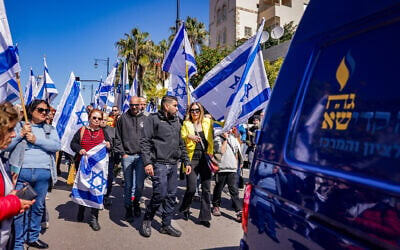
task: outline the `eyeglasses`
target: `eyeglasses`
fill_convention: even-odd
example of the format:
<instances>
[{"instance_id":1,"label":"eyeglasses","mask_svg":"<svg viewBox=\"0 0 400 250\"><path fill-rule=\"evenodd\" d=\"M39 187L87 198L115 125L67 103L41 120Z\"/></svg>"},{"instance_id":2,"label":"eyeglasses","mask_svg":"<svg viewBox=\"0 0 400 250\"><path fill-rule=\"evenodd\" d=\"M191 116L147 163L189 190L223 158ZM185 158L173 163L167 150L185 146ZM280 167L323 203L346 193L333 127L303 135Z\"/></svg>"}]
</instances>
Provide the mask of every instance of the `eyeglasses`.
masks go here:
<instances>
[{"instance_id":1,"label":"eyeglasses","mask_svg":"<svg viewBox=\"0 0 400 250\"><path fill-rule=\"evenodd\" d=\"M130 107L137 107L141 104L129 104Z\"/></svg>"},{"instance_id":2,"label":"eyeglasses","mask_svg":"<svg viewBox=\"0 0 400 250\"><path fill-rule=\"evenodd\" d=\"M46 112L44 113L48 114L50 111L50 109L40 108L36 108L36 110L40 113Z\"/></svg>"},{"instance_id":3,"label":"eyeglasses","mask_svg":"<svg viewBox=\"0 0 400 250\"><path fill-rule=\"evenodd\" d=\"M190 113L200 113L200 109L190 109Z\"/></svg>"},{"instance_id":4,"label":"eyeglasses","mask_svg":"<svg viewBox=\"0 0 400 250\"><path fill-rule=\"evenodd\" d=\"M99 121L103 119L100 117L92 117L91 119L95 120L99 120Z\"/></svg>"}]
</instances>

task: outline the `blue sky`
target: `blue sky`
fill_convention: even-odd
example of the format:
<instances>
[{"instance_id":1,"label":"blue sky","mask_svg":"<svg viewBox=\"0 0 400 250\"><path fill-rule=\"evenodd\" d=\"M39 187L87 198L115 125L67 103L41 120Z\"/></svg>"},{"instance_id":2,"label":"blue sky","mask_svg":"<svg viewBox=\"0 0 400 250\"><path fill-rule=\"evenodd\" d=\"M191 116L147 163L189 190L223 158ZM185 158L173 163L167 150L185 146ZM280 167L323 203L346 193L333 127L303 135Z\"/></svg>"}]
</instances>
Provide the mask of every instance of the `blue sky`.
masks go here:
<instances>
[{"instance_id":1,"label":"blue sky","mask_svg":"<svg viewBox=\"0 0 400 250\"><path fill-rule=\"evenodd\" d=\"M28 79L29 71L32 66L35 75L42 74L43 70L43 58L45 54L50 75L58 88L59 94L53 103L54 106L59 102L63 93L71 71L82 79L99 80L101 76L106 77L106 63L101 61L97 69L94 68L94 58L104 59L110 57L110 69L117 60L117 51L115 47L115 42L124 37L124 33L129 33L133 27L137 27L143 32L149 32L151 40L157 43L163 39L167 39L170 34L169 27L174 26L176 18L176 0L154 0L150 1L138 0L14 0L4 0L9 24L14 44L18 42L21 68L21 83L24 89ZM209 0L180 0L180 17L185 20L187 16L195 17L206 25L208 31L209 9ZM86 105L90 100L90 84L87 84L83 93Z\"/></svg>"}]
</instances>

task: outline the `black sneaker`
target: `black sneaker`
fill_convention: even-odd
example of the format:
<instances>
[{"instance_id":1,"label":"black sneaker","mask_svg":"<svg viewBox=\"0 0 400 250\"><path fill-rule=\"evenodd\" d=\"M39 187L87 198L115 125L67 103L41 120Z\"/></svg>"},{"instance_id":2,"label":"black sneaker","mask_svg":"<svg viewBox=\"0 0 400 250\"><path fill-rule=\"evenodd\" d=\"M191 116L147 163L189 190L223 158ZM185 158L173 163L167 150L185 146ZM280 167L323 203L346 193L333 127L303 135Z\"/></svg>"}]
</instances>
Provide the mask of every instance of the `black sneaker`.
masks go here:
<instances>
[{"instance_id":1,"label":"black sneaker","mask_svg":"<svg viewBox=\"0 0 400 250\"><path fill-rule=\"evenodd\" d=\"M151 235L151 220L143 220L140 230L139 230L141 235L145 237L150 237Z\"/></svg>"},{"instance_id":2,"label":"black sneaker","mask_svg":"<svg viewBox=\"0 0 400 250\"><path fill-rule=\"evenodd\" d=\"M178 230L170 225L166 226L162 226L160 232L160 233L165 234L167 234L174 237L180 237L181 235L181 231Z\"/></svg>"},{"instance_id":3,"label":"black sneaker","mask_svg":"<svg viewBox=\"0 0 400 250\"><path fill-rule=\"evenodd\" d=\"M49 247L48 244L39 239L37 241L33 242L27 242L27 245L30 247L41 249L47 249Z\"/></svg>"},{"instance_id":4,"label":"black sneaker","mask_svg":"<svg viewBox=\"0 0 400 250\"><path fill-rule=\"evenodd\" d=\"M99 223L98 224L98 219L92 219L89 224L90 224L90 227L95 231L99 231L101 229Z\"/></svg>"}]
</instances>

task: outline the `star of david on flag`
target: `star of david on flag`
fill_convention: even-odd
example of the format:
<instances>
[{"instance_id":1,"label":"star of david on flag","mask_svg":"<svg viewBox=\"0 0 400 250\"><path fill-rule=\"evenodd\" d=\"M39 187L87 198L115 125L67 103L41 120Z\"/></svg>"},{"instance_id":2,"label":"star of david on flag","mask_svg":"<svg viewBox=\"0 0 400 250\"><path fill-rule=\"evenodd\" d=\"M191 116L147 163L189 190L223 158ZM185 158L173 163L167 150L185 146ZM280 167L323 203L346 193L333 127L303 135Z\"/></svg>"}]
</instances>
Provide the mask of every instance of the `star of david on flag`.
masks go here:
<instances>
[{"instance_id":1,"label":"star of david on flag","mask_svg":"<svg viewBox=\"0 0 400 250\"><path fill-rule=\"evenodd\" d=\"M101 209L103 208L103 199L106 192L107 179L108 171L108 163L109 159L105 143L101 143L88 151L86 155L82 156L80 163L80 167L77 173L72 190L72 201L83 206Z\"/></svg>"},{"instance_id":2,"label":"star of david on flag","mask_svg":"<svg viewBox=\"0 0 400 250\"><path fill-rule=\"evenodd\" d=\"M81 95L81 83L75 79L75 75L72 71L67 85L62 97L53 121L53 125L56 129L59 137L61 141L61 150L67 152L68 154L75 155L75 154L70 147L70 143L74 135L78 129L84 125L88 124L88 115L86 111L85 106L83 99Z\"/></svg>"},{"instance_id":3,"label":"star of david on flag","mask_svg":"<svg viewBox=\"0 0 400 250\"><path fill-rule=\"evenodd\" d=\"M261 33L265 22L264 18L256 34L249 39L242 45L225 58L204 76L202 81L192 94L210 113L217 121L225 120L225 124L222 131L226 131L237 124L243 123L257 111L266 107L270 94L270 88L265 70L260 44Z\"/></svg>"}]
</instances>

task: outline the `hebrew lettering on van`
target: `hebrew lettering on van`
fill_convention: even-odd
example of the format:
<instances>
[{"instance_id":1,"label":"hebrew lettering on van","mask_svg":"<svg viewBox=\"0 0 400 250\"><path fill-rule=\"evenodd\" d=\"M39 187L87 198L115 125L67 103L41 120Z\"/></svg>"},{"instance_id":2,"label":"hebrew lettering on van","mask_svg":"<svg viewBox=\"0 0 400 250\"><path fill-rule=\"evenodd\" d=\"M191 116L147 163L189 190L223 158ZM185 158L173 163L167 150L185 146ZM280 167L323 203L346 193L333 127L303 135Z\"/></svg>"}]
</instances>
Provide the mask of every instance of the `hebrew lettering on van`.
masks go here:
<instances>
[{"instance_id":1,"label":"hebrew lettering on van","mask_svg":"<svg viewBox=\"0 0 400 250\"><path fill-rule=\"evenodd\" d=\"M345 130L347 129L352 117L352 112L346 110L353 110L355 107L355 93L350 93L352 94L332 95L328 96L327 102L325 108L327 110L336 110L331 112L325 111L323 115L324 117L321 128L326 129Z\"/></svg>"},{"instance_id":2,"label":"hebrew lettering on van","mask_svg":"<svg viewBox=\"0 0 400 250\"><path fill-rule=\"evenodd\" d=\"M366 121L366 125L365 130L370 133L374 134L378 131L384 130L389 127L392 116L390 112L382 112L378 111L376 112L353 112L352 117L353 123L357 123L361 121ZM400 113L398 113L397 118L396 124L394 128L394 132L397 133L399 132L400 120Z\"/></svg>"}]
</instances>

